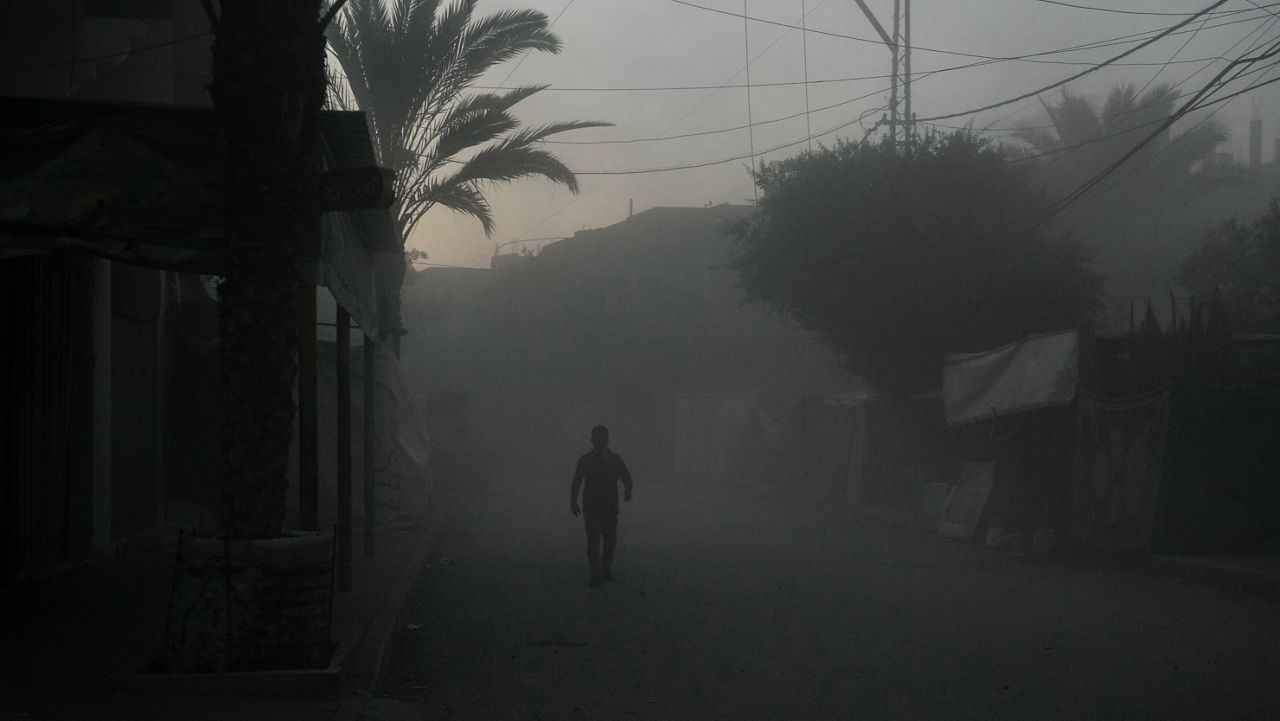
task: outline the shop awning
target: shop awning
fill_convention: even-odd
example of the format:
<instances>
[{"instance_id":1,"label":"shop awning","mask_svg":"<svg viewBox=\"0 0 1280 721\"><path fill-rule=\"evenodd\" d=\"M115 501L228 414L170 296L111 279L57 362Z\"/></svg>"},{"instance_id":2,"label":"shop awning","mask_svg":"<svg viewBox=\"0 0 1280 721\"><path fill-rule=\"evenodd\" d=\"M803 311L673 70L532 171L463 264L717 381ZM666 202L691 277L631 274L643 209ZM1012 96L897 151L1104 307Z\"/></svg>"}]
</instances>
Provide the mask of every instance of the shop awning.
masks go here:
<instances>
[{"instance_id":1,"label":"shop awning","mask_svg":"<svg viewBox=\"0 0 1280 721\"><path fill-rule=\"evenodd\" d=\"M0 258L42 250L82 249L113 260L173 270L217 275L223 271L228 246L224 232L223 141L212 109L0 97ZM381 310L395 302L396 285L392 279L394 264L401 261L397 231L387 210L324 213L316 275L368 334L379 335ZM324 111L321 116L317 170L375 165L374 154L363 112Z\"/></svg>"}]
</instances>

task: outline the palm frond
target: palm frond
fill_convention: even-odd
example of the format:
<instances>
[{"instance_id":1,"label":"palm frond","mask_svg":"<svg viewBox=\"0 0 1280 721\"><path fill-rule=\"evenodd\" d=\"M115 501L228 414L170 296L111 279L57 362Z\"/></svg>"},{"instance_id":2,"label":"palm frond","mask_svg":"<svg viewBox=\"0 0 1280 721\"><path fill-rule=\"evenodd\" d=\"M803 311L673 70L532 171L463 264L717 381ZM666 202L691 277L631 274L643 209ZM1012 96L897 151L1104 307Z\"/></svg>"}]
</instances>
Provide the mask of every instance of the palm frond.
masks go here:
<instances>
[{"instance_id":1,"label":"palm frond","mask_svg":"<svg viewBox=\"0 0 1280 721\"><path fill-rule=\"evenodd\" d=\"M458 181L453 178L437 180L421 188L410 201L415 207L412 212L413 219L406 231L432 207L438 205L473 217L480 221L486 235L491 235L496 226L491 207L481 191L472 183Z\"/></svg>"},{"instance_id":2,"label":"palm frond","mask_svg":"<svg viewBox=\"0 0 1280 721\"><path fill-rule=\"evenodd\" d=\"M1082 143L1099 134L1099 124L1098 117L1087 98L1064 90L1060 102L1049 107L1050 120L1054 125L1058 137L1063 146L1072 146Z\"/></svg>"},{"instance_id":3,"label":"palm frond","mask_svg":"<svg viewBox=\"0 0 1280 721\"><path fill-rule=\"evenodd\" d=\"M530 144L539 142L553 135L576 130L603 127L612 127L613 123L605 121L562 121L522 129L510 138L510 142L514 144Z\"/></svg>"},{"instance_id":4,"label":"palm frond","mask_svg":"<svg viewBox=\"0 0 1280 721\"><path fill-rule=\"evenodd\" d=\"M439 204L478 218L488 234L493 228L492 212L481 190L485 182L502 183L528 177L542 177L577 190L576 177L563 163L537 144L547 137L572 130L609 125L592 121L569 121L524 128L512 112L515 105L542 90L546 86L523 86L506 91L472 94L467 89L487 71L528 51L558 53L562 46L544 13L533 10L505 10L478 17L475 12L478 0L350 0L328 31L331 48L346 76L353 100L370 120L380 163L396 171L398 196L395 217L406 234L429 209Z\"/></svg>"},{"instance_id":5,"label":"palm frond","mask_svg":"<svg viewBox=\"0 0 1280 721\"><path fill-rule=\"evenodd\" d=\"M489 181L496 183L510 182L525 177L537 176L565 185L571 192L578 192L576 176L561 161L547 151L504 141L482 149L468 160L453 177L459 182Z\"/></svg>"}]
</instances>

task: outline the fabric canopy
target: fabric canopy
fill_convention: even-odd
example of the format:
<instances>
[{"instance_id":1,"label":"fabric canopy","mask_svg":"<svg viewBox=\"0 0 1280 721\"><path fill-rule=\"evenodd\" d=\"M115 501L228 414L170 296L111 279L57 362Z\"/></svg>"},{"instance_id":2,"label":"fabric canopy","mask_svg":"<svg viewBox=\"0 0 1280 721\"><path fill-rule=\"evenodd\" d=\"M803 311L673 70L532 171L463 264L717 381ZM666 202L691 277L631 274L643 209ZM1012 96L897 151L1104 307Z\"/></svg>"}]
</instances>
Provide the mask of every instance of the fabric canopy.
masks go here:
<instances>
[{"instance_id":1,"label":"fabric canopy","mask_svg":"<svg viewBox=\"0 0 1280 721\"><path fill-rule=\"evenodd\" d=\"M1032 336L991 351L962 354L947 354L944 358L943 392L946 421L953 426L991 418L993 413L1006 414L1048 407L1069 405L1075 399L1078 383L1079 336L1076 330Z\"/></svg>"}]
</instances>

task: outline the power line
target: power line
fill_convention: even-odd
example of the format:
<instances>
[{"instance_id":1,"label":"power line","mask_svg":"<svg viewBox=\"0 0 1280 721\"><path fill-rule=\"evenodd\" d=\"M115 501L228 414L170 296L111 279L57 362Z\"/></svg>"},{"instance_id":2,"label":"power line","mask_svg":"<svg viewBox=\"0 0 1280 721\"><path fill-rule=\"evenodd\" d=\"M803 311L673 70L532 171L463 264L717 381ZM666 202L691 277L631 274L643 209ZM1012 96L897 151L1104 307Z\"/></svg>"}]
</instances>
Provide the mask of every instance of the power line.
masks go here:
<instances>
[{"instance_id":1,"label":"power line","mask_svg":"<svg viewBox=\"0 0 1280 721\"><path fill-rule=\"evenodd\" d=\"M1252 57L1241 57L1227 66L1204 86L1186 103L1166 119L1159 127L1110 165L1066 196L1056 207L1051 217L1061 212L1085 195L1157 137L1171 126L1179 119L1197 108L1197 102L1205 96L1214 94L1226 84L1220 81L1235 67L1241 65L1248 66L1280 54L1280 41L1276 41L1264 54ZM1252 86L1219 100L1231 99L1245 92L1250 92L1257 88ZM1275 81L1267 81L1256 86L1260 87Z\"/></svg>"},{"instance_id":2,"label":"power line","mask_svg":"<svg viewBox=\"0 0 1280 721\"><path fill-rule=\"evenodd\" d=\"M591 176L634 175L673 172L714 166L747 159L753 155L739 155L714 160L675 166L642 169L622 170L574 171L575 175ZM871 114L886 109L882 107L867 111L855 118L822 132L765 149L755 154L760 156L806 143L863 121Z\"/></svg>"},{"instance_id":3,"label":"power line","mask_svg":"<svg viewBox=\"0 0 1280 721\"><path fill-rule=\"evenodd\" d=\"M1034 0L1040 3L1090 11L1139 16L1154 16L1185 17L1193 13L1176 12L1138 11L1075 4L1058 0ZM1238 11L1220 11L1208 14L1212 15L1229 15ZM1276 7L1279 3L1273 3L1265 7ZM1255 7L1264 8L1255 4Z\"/></svg>"},{"instance_id":4,"label":"power line","mask_svg":"<svg viewBox=\"0 0 1280 721\"><path fill-rule=\"evenodd\" d=\"M983 131L1006 132L1016 132L1028 130L1035 130L1056 129L1060 127L1072 127L1088 121L1060 124L1052 123L1045 125L1023 125L1015 127L997 127L993 124L984 127ZM1256 33L1264 34L1268 28L1275 24L1276 18L1262 23L1231 45L1222 55L1225 56L1247 41ZM1214 62L1220 59L1226 61L1225 57L1210 59L1198 70L1172 85L1170 89L1175 89L1185 84L1208 69ZM1148 108L1158 100L1135 107L1120 115L1127 115ZM934 126L949 129L962 129L966 126L958 126L935 123L927 123ZM1194 91L1174 95L1171 100L1176 100L1191 95ZM1251 48L1256 46L1256 42Z\"/></svg>"},{"instance_id":5,"label":"power line","mask_svg":"<svg viewBox=\"0 0 1280 721\"><path fill-rule=\"evenodd\" d=\"M1089 69L1029 94L1025 94L1019 97L974 110L929 118L921 119L927 122L973 114L1018 102L1048 90L1061 86L1111 65L1115 65L1120 60L1166 37L1177 34L1179 30L1197 19L1205 16L1227 2L1227 0L1219 0L1207 8L1190 16L1181 22L1157 32L1133 47L1101 63L1090 64ZM1154 31L1148 31L1106 41L1102 41L1080 45L1076 48L1045 51L1024 56L1004 58L992 56L980 56L971 54L955 53L980 58L985 62L972 63L967 65L927 72L911 80L918 81L937 73L952 70L1014 60L1020 60L1035 56L1041 56L1076 50L1099 48L1114 44L1120 44L1129 38L1140 37L1147 35ZM592 171L584 171L574 173L580 175L598 175L602 176L623 175L632 175L665 172L671 172L719 165L741 160L752 156L737 156L715 160L670 167L628 170ZM800 26L751 18L744 13L740 15L698 5L680 0L670 0L676 3L702 9L740 19L754 20L786 28L790 30L804 30ZM807 134L806 138L793 142L774 147L760 153L764 154L787 148L836 131L863 119L866 115L817 135ZM665 140L667 136L652 138L630 139L629 142L645 142L646 146L633 154L633 158L647 149L649 144ZM536 224L534 228L539 227L571 205L577 200L576 196L569 204L551 213ZM1257 21L1258 17L1254 16L1250 18L1221 23L1215 27L1242 22ZM673 123L672 128L699 107L702 103ZM581 144L606 144L611 141L580 141ZM692 137L699 135L711 134L720 130L683 135L686 137ZM880 45L879 41L869 41L851 36L841 36L846 38L871 42ZM1230 14L1250 13L1254 11L1247 10L1230 11ZM839 35L810 29L809 32L816 32L829 35ZM569 144L571 141L553 141L560 144ZM916 49L933 50L928 48L920 48ZM786 34L779 36L778 41ZM794 115L786 119L799 116ZM868 95L874 95L881 91ZM739 126L735 130L743 128ZM783 119L774 119L778 121Z\"/></svg>"},{"instance_id":6,"label":"power line","mask_svg":"<svg viewBox=\"0 0 1280 721\"><path fill-rule=\"evenodd\" d=\"M870 44L883 45L881 40L803 27L752 16L747 16L694 3L687 0L667 0L670 2L712 13L740 19L745 18L751 21L826 36ZM993 56L976 53L935 48L916 45L913 50L993 61L1007 61L1014 60L1034 63L1053 64L1068 64L1083 65L1092 63L1063 61L1047 61L1033 59L1042 55L1055 54L1060 51L1054 51L1010 57ZM1223 15L1251 13L1255 10L1246 8L1238 10L1222 11ZM1088 46L1082 46L1079 50L1094 49L1108 46L1105 44L1092 44ZM1191 14L1189 19L1193 20L1202 17L1204 13ZM1137 37L1154 31L1145 31L1141 33L1135 33L1130 37ZM1167 30L1158 34L1156 38L1162 38L1169 34ZM1187 25L1185 21L1173 27L1178 28ZM1213 7L1219 7L1222 3L1216 3Z\"/></svg>"},{"instance_id":7,"label":"power line","mask_svg":"<svg viewBox=\"0 0 1280 721\"><path fill-rule=\"evenodd\" d=\"M573 141L567 140L548 140L543 142L552 145L606 145L661 142L726 133L747 129L747 124L729 127L672 135L606 140ZM1178 83L1174 87L1182 84L1204 71L1212 63L1227 58L1219 57L1180 61L1171 58L1161 63L1141 63L1145 66L1157 66L1162 69L1175 62L1198 62L1206 65ZM947 67L921 73L910 80L908 84L914 83L940 73L994 64L989 61ZM810 110L813 113L834 109L888 91L886 87L850 99ZM1015 128L986 127L982 130L995 131L1012 131L1057 128L1055 124L1039 126L1022 126ZM806 112L792 114L755 123L756 127L785 121L805 116ZM1229 48L1228 53L1258 31L1267 27L1267 23L1263 23ZM932 126L950 129L963 129L968 126L956 126L932 122L918 121ZM856 79L888 79L888 75L875 75ZM725 84L716 88L733 88L746 86ZM832 82L846 79L838 79L829 81L811 81L815 83L822 82ZM756 84L755 87L761 87L767 84ZM1190 37L1196 37L1193 32ZM1016 115L1019 110L1010 115ZM1143 105L1139 109L1149 106Z\"/></svg>"},{"instance_id":8,"label":"power line","mask_svg":"<svg viewBox=\"0 0 1280 721\"><path fill-rule=\"evenodd\" d=\"M1084 77L1159 41L1173 32L1200 18L1203 14L1225 4L1230 0L1217 0L1204 10L1184 20L1152 38L1088 69L1080 72L1035 91L1023 94L1016 97L970 110L923 118L922 121L936 121L971 115L1015 103L1038 95L1043 92L1057 88Z\"/></svg>"},{"instance_id":9,"label":"power line","mask_svg":"<svg viewBox=\"0 0 1280 721\"><path fill-rule=\"evenodd\" d=\"M519 68L531 53L531 50L526 50L512 68L500 82L499 85L505 85L509 79ZM550 23L547 28L548 32L555 25L576 0L568 0L562 9Z\"/></svg>"},{"instance_id":10,"label":"power line","mask_svg":"<svg viewBox=\"0 0 1280 721\"><path fill-rule=\"evenodd\" d=\"M1049 156L1073 152L1081 148L1115 138L1130 134L1147 127L1163 124L1177 113L1171 114L1125 128L1103 135L1095 136L1071 145L1031 154L1014 159L1014 162L1025 162ZM1229 99L1271 83L1260 83L1237 93L1233 93L1222 98L1200 103L1190 111L1198 110L1229 101ZM1262 72L1269 72L1277 66L1272 65L1262 70L1251 71L1236 78ZM1174 99L1195 95L1200 91L1189 91L1175 97Z\"/></svg>"},{"instance_id":11,"label":"power line","mask_svg":"<svg viewBox=\"0 0 1280 721\"><path fill-rule=\"evenodd\" d=\"M1060 148L1056 148L1036 154L1030 154L1018 159L1018 161L1031 160L1041 157L1063 153L1068 153L1082 147L1113 138L1128 134L1140 129L1160 124L1168 120L1169 116L1164 116L1105 135ZM1267 72L1274 66L1269 66L1261 70L1242 71L1226 82L1228 83L1250 75ZM1168 100L1177 100L1198 94L1202 90L1190 90L1173 96ZM1218 104L1222 100L1215 100L1199 103L1192 111ZM1127 114L1132 114L1160 102L1157 100L1129 110ZM1259 43L1260 39L1251 46L1244 52L1250 52L1255 49ZM1236 43L1235 47L1242 43L1247 37ZM1202 120L1195 127L1202 125L1206 121ZM1234 97L1239 94L1232 93L1229 97ZM1214 115L1221 109L1215 110Z\"/></svg>"},{"instance_id":12,"label":"power line","mask_svg":"<svg viewBox=\"0 0 1280 721\"><path fill-rule=\"evenodd\" d=\"M1130 96L1121 110L1109 117L1098 119L1098 126L1092 135L1096 137L1102 133L1106 127L1105 123L1128 114L1134 101L1141 97L1167 67L1167 65L1163 65L1150 77L1144 85ZM1207 22L1209 18L1207 16L1195 33L1190 34L1180 47L1170 56L1170 60L1175 59L1194 39ZM1228 53L1256 32L1265 33L1267 28L1277 21L1273 20L1252 31L1230 48ZM1043 170L1063 162L1074 153L1068 152L1059 155L1044 166ZM1195 75L1183 80L1185 82ZM1170 89L1176 89L1176 85ZM1159 97L1154 100L1159 101ZM1059 137L1061 132L1059 128Z\"/></svg>"},{"instance_id":13,"label":"power line","mask_svg":"<svg viewBox=\"0 0 1280 721\"><path fill-rule=\"evenodd\" d=\"M1142 40L1159 31L1144 31L1086 43L1013 56L988 56L965 53L952 53L980 59L976 62L944 67L925 72L931 74L976 68L999 63L1022 61L1046 64L1093 67L1097 63L1084 61L1050 61L1034 59L1053 55L1112 47ZM742 83L664 85L658 86L586 86L574 87L548 86L540 92L595 93L661 92L741 89L747 86ZM867 75L793 81L779 81L763 83L752 82L752 88L779 87L841 83L892 78L891 74ZM1193 64L1227 59L1221 55L1192 59L1140 62L1113 62L1108 67L1159 67L1171 64ZM1196 30L1170 33L1170 36L1196 33L1203 29L1209 30L1262 20L1256 16L1213 24ZM512 90L518 88L501 83L496 85L473 84L468 87L484 90ZM1251 13L1250 9L1227 11L1232 14ZM777 23L785 27L803 30L803 26L796 26ZM346 79L345 74L335 70L335 76ZM740 15L728 13L735 18Z\"/></svg>"},{"instance_id":14,"label":"power line","mask_svg":"<svg viewBox=\"0 0 1280 721\"><path fill-rule=\"evenodd\" d=\"M1162 123L1165 129L1182 116L1175 113L1169 116L1104 135L1096 135L1090 139L1067 147L1055 149L1024 158L1028 160L1035 157L1041 157L1071 152L1085 146L1101 142L1119 136L1129 134L1139 129ZM605 171L575 171L575 174L584 175L630 175L669 172L707 167L742 160L753 156L736 156L720 159L669 167L627 170ZM818 134L780 145L761 152L760 155L791 147L831 133L849 126L865 118L866 114L860 117ZM1190 109L1192 110L1207 107L1220 101L1205 102ZM1176 97L1185 97L1189 95L1203 95L1203 90L1189 92ZM1127 110L1125 114L1135 112L1146 107L1150 107L1151 102L1140 107ZM1232 63L1226 70L1240 63L1240 59ZM1263 56L1250 60L1256 62L1268 56ZM1247 36L1236 44L1238 45L1249 37ZM1237 74L1236 78L1242 77L1242 74ZM789 117L798 117L798 114ZM1218 79L1224 74L1220 73ZM1195 20L1194 16L1190 19Z\"/></svg>"},{"instance_id":15,"label":"power line","mask_svg":"<svg viewBox=\"0 0 1280 721\"><path fill-rule=\"evenodd\" d=\"M719 165L754 157L757 154L753 152L744 156L736 156L714 160L669 167L625 170L574 171L578 175L631 175L678 171ZM1085 72L1055 83L1035 92L975 110L924 119L920 121L932 124L934 120L966 115L1003 106L1037 95L1042 92L1062 86L1089 73ZM680 137L688 137L740 130L747 126L685 134L681 136L667 136L656 138L633 139L628 141L581 141L573 144L607 144L621 142L646 142L650 143ZM803 139L783 144L761 152L760 155L794 146L831 133L864 119L865 115L817 135L808 134ZM1041 156L1066 152L1122 134L1132 132L1135 128L1129 128L1121 132L1097 138L1066 148L1057 149L1041 154ZM1145 44L1148 45L1168 35L1180 27L1192 22L1202 15L1192 15L1186 20L1165 30L1162 34L1148 40ZM833 105L820 110L847 104L884 91L880 90L875 92ZM761 125L798 117L806 113L800 113L766 121L761 121ZM1133 48L1115 57L1120 58L1142 48L1141 46ZM924 74L913 80L919 80L942 71L940 70ZM1210 10L1223 4L1228 0L1222 0L1210 6ZM1099 70L1105 63L1093 67ZM1164 122L1163 118L1153 122ZM558 141L567 144L572 141Z\"/></svg>"},{"instance_id":16,"label":"power line","mask_svg":"<svg viewBox=\"0 0 1280 721\"><path fill-rule=\"evenodd\" d=\"M1280 78L1263 81L1263 78L1280 68L1280 63L1273 63L1260 71L1262 75L1253 83L1242 90L1227 95L1210 102L1201 104L1197 109L1202 109L1212 104L1219 105L1215 109L1186 132L1173 139L1170 143L1136 162L1126 174L1114 180L1111 187L1128 179L1155 160L1161 153L1169 151L1191 133L1208 122L1218 113L1226 108L1240 96L1276 82L1280 82Z\"/></svg>"},{"instance_id":17,"label":"power line","mask_svg":"<svg viewBox=\"0 0 1280 721\"><path fill-rule=\"evenodd\" d=\"M677 126L698 110L719 92L721 88L717 88L709 93L699 102L670 124L663 133L664 135ZM578 202L582 195L576 195L566 204L551 212L526 231L531 232L539 228L562 212ZM756 54L752 60L757 60L768 52L789 33L783 32ZM628 157L623 163L628 163L641 155L649 148L652 143L647 143ZM726 79L724 85L731 83L745 68L738 70ZM820 0L814 7L808 10L806 16L824 5L826 0ZM602 178L590 187L587 192L599 187L606 180Z\"/></svg>"}]
</instances>

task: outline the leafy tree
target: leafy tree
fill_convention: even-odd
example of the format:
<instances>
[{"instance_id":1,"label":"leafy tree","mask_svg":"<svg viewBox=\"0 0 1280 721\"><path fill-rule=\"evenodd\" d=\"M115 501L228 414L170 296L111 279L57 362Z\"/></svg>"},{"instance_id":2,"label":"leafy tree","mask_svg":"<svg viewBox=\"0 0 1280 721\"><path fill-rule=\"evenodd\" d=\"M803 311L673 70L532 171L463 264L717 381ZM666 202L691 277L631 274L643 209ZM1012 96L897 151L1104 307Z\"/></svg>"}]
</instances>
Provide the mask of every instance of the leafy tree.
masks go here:
<instances>
[{"instance_id":1,"label":"leafy tree","mask_svg":"<svg viewBox=\"0 0 1280 721\"><path fill-rule=\"evenodd\" d=\"M1267 214L1250 226L1231 220L1205 233L1200 244L1180 267L1178 282L1200 299L1208 299L1219 293L1226 308L1233 329L1242 332L1280 332L1280 205L1273 201Z\"/></svg>"},{"instance_id":2,"label":"leafy tree","mask_svg":"<svg viewBox=\"0 0 1280 721\"><path fill-rule=\"evenodd\" d=\"M547 16L534 10L508 10L477 17L477 0L457 0L446 7L440 0L351 0L328 32L330 47L340 63L354 102L368 115L379 162L396 173L394 215L403 241L429 210L438 205L473 216L491 233L495 219L483 192L486 183L505 183L528 177L543 177L577 192L576 176L541 144L544 139L567 131L609 124L591 121L566 121L524 128L511 111L515 105L547 87L543 85L524 86L505 91L469 92L472 85L489 69L529 51L559 53L560 41L549 29Z\"/></svg>"},{"instance_id":3,"label":"leafy tree","mask_svg":"<svg viewBox=\"0 0 1280 721\"><path fill-rule=\"evenodd\" d=\"M761 166L754 178L761 192L759 214L736 227L741 253L736 262L749 297L767 303L820 333L847 358L850 368L891 395L938 388L942 353L986 349L1032 333L1075 327L1092 319L1100 279L1089 270L1087 254L1079 243L1050 234L1040 225L1050 200L1032 189L1001 153L967 131L926 137L902 152L886 144L847 143Z\"/></svg>"}]
</instances>

